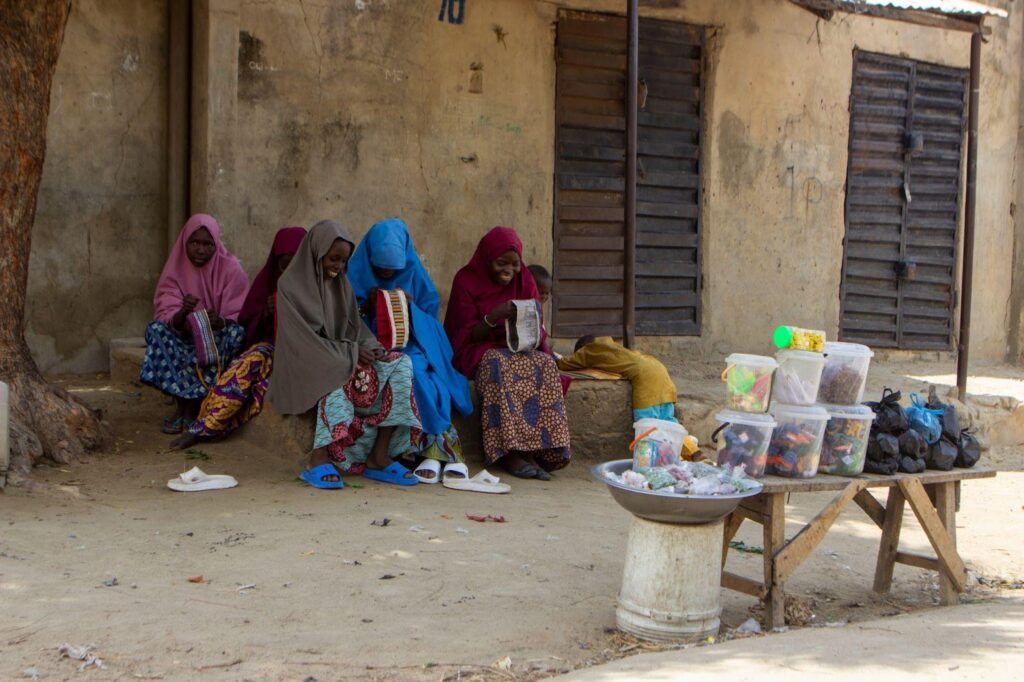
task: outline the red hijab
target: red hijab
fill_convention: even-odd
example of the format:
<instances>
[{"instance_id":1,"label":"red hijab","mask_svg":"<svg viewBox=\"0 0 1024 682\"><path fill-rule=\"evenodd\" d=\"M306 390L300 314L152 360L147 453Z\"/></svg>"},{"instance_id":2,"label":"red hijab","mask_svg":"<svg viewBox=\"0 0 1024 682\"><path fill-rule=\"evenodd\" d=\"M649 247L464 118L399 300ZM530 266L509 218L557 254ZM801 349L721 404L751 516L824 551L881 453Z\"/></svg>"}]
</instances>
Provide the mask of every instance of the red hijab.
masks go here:
<instances>
[{"instance_id":1,"label":"red hijab","mask_svg":"<svg viewBox=\"0 0 1024 682\"><path fill-rule=\"evenodd\" d=\"M264 324L268 298L276 293L278 276L277 257L289 254L294 255L306 234L306 230L301 227L287 227L279 230L276 235L265 265L255 277L250 287L239 315L239 322L246 327L246 343L250 346L257 342L273 340L273 325Z\"/></svg>"},{"instance_id":2,"label":"red hijab","mask_svg":"<svg viewBox=\"0 0 1024 682\"><path fill-rule=\"evenodd\" d=\"M471 379L482 357L487 350L506 347L504 325L499 325L488 340L477 342L472 341L472 329L499 304L512 300L541 299L534 280L524 262L517 276L507 285L496 283L490 275L490 264L506 252L514 251L522 258L522 242L514 229L509 227L494 227L480 241L470 262L458 271L454 278L444 325L453 347L455 368ZM542 348L546 351L546 338L542 338Z\"/></svg>"}]
</instances>

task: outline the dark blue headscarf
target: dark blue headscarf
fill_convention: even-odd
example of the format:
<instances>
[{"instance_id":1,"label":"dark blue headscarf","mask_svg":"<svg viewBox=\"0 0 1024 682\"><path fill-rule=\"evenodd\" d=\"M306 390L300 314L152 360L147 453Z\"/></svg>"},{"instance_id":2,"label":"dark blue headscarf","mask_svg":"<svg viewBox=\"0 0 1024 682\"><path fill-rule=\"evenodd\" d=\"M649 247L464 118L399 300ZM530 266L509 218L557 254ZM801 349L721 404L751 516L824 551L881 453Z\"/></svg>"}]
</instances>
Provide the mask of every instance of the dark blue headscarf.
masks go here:
<instances>
[{"instance_id":1,"label":"dark blue headscarf","mask_svg":"<svg viewBox=\"0 0 1024 682\"><path fill-rule=\"evenodd\" d=\"M429 275L417 255L406 225L400 218L390 218L374 225L359 244L348 263L348 276L361 307L372 289L402 289L409 294L412 337L404 352L411 357L414 368L414 389L424 433L433 435L445 432L451 424L451 406L464 415L472 414L473 407L467 379L452 366L453 352L448 338L439 320L440 297ZM374 267L396 271L392 277L384 279L377 276ZM366 322L376 332L375 312Z\"/></svg>"}]
</instances>

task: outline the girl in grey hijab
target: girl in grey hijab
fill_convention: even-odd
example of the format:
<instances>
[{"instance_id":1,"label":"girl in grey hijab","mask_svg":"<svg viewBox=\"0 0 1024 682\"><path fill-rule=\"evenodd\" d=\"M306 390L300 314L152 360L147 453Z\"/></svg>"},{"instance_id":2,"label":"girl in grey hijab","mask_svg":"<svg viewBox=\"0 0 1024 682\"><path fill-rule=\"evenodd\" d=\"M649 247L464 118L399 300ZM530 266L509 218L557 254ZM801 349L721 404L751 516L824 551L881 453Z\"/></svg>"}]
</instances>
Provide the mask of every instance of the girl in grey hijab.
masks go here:
<instances>
[{"instance_id":1,"label":"girl in grey hijab","mask_svg":"<svg viewBox=\"0 0 1024 682\"><path fill-rule=\"evenodd\" d=\"M271 380L270 399L281 414L303 414L316 406L316 432L308 469L301 474L302 479L316 488L338 489L344 487L339 471L399 485L415 485L415 476L394 459L413 450L421 428L412 388L413 367L407 355L386 352L360 318L356 297L344 273L355 245L349 232L336 221L320 221L310 230L278 284L277 327L274 374Z\"/></svg>"}]
</instances>

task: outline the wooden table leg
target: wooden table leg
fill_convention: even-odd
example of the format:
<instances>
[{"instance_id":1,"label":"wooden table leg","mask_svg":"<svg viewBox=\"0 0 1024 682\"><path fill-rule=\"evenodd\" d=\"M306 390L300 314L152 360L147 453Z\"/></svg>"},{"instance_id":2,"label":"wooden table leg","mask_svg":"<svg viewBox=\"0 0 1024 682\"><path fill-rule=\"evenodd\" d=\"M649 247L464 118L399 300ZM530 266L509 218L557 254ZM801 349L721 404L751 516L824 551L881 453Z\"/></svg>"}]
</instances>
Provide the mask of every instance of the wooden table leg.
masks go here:
<instances>
[{"instance_id":1,"label":"wooden table leg","mask_svg":"<svg viewBox=\"0 0 1024 682\"><path fill-rule=\"evenodd\" d=\"M738 513L733 513L728 516L724 525L724 534L722 554L722 566L724 567L726 563L730 547L730 543L733 539L744 521L744 517Z\"/></svg>"},{"instance_id":2,"label":"wooden table leg","mask_svg":"<svg viewBox=\"0 0 1024 682\"><path fill-rule=\"evenodd\" d=\"M775 554L785 545L785 498L784 493L763 494L763 544L764 584L766 588L765 603L767 626L769 630L785 626L785 602L784 583L774 581Z\"/></svg>"},{"instance_id":3,"label":"wooden table leg","mask_svg":"<svg viewBox=\"0 0 1024 682\"><path fill-rule=\"evenodd\" d=\"M955 549L956 546L956 525L955 521L957 498L955 482L934 483L936 510L952 541ZM959 604L959 591L954 584L944 572L940 572L940 600L943 605Z\"/></svg>"},{"instance_id":4,"label":"wooden table leg","mask_svg":"<svg viewBox=\"0 0 1024 682\"><path fill-rule=\"evenodd\" d=\"M889 591L891 586L896 556L898 551L904 511L905 501L903 493L900 488L894 486L889 489L882 529L882 534L877 562L873 590L878 593L885 593Z\"/></svg>"}]
</instances>

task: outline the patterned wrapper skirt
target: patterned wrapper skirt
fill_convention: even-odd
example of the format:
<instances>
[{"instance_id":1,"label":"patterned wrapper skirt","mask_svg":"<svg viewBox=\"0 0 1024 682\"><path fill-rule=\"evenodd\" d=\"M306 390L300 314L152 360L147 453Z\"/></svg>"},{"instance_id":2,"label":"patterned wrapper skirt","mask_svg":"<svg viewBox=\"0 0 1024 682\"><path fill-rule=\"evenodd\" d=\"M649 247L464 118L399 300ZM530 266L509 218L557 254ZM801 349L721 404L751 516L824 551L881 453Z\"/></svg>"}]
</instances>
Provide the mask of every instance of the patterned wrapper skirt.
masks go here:
<instances>
[{"instance_id":1,"label":"patterned wrapper skirt","mask_svg":"<svg viewBox=\"0 0 1024 682\"><path fill-rule=\"evenodd\" d=\"M244 352L226 369L204 399L197 419L189 429L192 434L206 438L219 438L224 437L258 415L262 410L272 367L273 344L265 342L256 344Z\"/></svg>"},{"instance_id":2,"label":"patterned wrapper skirt","mask_svg":"<svg viewBox=\"0 0 1024 682\"><path fill-rule=\"evenodd\" d=\"M218 380L218 367L214 365L204 368L201 381L196 364L196 350L190 336L180 337L167 323L153 320L147 327L145 335L147 347L140 375L140 381L175 397L188 400L203 398L207 393L207 386L212 387ZM245 328L229 321L223 329L215 333L215 340L221 360L222 367L230 364L242 349L245 338Z\"/></svg>"},{"instance_id":3,"label":"patterned wrapper skirt","mask_svg":"<svg viewBox=\"0 0 1024 682\"><path fill-rule=\"evenodd\" d=\"M381 427L395 427L388 448L388 455L393 458L402 457L417 451L421 432L421 427L413 391L413 368L409 357L399 353L390 353L371 367L358 366L353 376L345 385L322 398L318 404L313 448L327 447L329 457L343 473L361 474Z\"/></svg>"},{"instance_id":4,"label":"patterned wrapper skirt","mask_svg":"<svg viewBox=\"0 0 1024 682\"><path fill-rule=\"evenodd\" d=\"M438 434L430 434L422 433L417 446L419 456L425 459L433 459L446 464L457 463L464 463L461 441L454 425L450 425L445 432Z\"/></svg>"},{"instance_id":5,"label":"patterned wrapper skirt","mask_svg":"<svg viewBox=\"0 0 1024 682\"><path fill-rule=\"evenodd\" d=\"M570 462L570 436L559 372L554 357L539 351L513 353L506 349L492 349L485 353L477 369L475 387L480 399L482 427L486 465L491 465L511 452L528 453L547 471L561 469Z\"/></svg>"}]
</instances>

